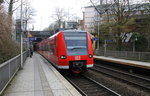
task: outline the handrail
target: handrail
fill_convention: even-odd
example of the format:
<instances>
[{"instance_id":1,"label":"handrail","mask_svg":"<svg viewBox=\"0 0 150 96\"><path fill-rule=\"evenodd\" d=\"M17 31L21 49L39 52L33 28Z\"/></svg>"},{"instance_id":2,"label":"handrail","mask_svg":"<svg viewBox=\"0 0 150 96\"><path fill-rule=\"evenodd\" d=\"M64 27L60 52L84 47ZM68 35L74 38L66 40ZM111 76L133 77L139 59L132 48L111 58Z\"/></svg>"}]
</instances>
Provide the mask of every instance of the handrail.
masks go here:
<instances>
[{"instance_id":1,"label":"handrail","mask_svg":"<svg viewBox=\"0 0 150 96\"><path fill-rule=\"evenodd\" d=\"M11 59L1 64L0 65L0 96L1 96L5 89L13 78L18 71L20 67L21 63L20 54ZM24 62L28 56L28 51L24 51L26 52L23 52Z\"/></svg>"}]
</instances>

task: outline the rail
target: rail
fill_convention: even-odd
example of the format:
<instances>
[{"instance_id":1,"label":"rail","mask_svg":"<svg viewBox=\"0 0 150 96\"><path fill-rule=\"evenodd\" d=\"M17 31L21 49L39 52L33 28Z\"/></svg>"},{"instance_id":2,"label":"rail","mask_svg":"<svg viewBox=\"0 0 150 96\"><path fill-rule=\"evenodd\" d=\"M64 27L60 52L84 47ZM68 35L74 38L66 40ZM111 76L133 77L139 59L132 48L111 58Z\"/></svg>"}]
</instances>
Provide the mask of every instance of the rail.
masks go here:
<instances>
[{"instance_id":1,"label":"rail","mask_svg":"<svg viewBox=\"0 0 150 96\"><path fill-rule=\"evenodd\" d=\"M71 83L79 89L76 90L79 90L83 96L121 96L121 95L112 90L96 81L92 78L85 75L81 75L77 77L74 77L70 75L69 75L65 77L67 78L67 80L71 81Z\"/></svg>"},{"instance_id":2,"label":"rail","mask_svg":"<svg viewBox=\"0 0 150 96\"><path fill-rule=\"evenodd\" d=\"M106 67L101 65L96 64L95 67L95 68L91 69L107 75L108 76L112 76L110 77L117 78L119 80L126 82L127 82L138 87L142 87L140 88L142 89L145 90L143 89L150 90L150 86L149 88L150 82L149 84L150 80L149 78L145 78L143 75L143 77L139 75L135 75L130 73L118 70L110 67Z\"/></svg>"},{"instance_id":3,"label":"rail","mask_svg":"<svg viewBox=\"0 0 150 96\"><path fill-rule=\"evenodd\" d=\"M105 51L95 51L95 55L107 56L119 58L127 59L134 60L145 61L150 62L150 52L138 52L124 51L112 51L106 50L108 51L103 52Z\"/></svg>"},{"instance_id":4,"label":"rail","mask_svg":"<svg viewBox=\"0 0 150 96\"><path fill-rule=\"evenodd\" d=\"M10 82L15 75L19 69L21 64L21 56L19 55L1 64L0 65L0 96L1 96L4 90ZM25 62L25 61L28 56L28 51L27 51L23 53L23 62Z\"/></svg>"}]
</instances>

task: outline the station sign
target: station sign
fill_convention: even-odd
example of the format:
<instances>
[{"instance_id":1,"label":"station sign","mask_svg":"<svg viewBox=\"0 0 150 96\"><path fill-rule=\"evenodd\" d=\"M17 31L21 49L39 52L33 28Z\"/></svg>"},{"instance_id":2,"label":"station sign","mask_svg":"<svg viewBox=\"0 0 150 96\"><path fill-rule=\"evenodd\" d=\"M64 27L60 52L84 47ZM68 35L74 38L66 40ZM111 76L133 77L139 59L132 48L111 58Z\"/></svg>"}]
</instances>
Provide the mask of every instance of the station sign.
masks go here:
<instances>
[{"instance_id":1,"label":"station sign","mask_svg":"<svg viewBox=\"0 0 150 96\"><path fill-rule=\"evenodd\" d=\"M99 39L97 38L92 38L93 41L97 41Z\"/></svg>"},{"instance_id":2,"label":"station sign","mask_svg":"<svg viewBox=\"0 0 150 96\"><path fill-rule=\"evenodd\" d=\"M37 40L37 37L29 37L29 41L33 41Z\"/></svg>"}]
</instances>

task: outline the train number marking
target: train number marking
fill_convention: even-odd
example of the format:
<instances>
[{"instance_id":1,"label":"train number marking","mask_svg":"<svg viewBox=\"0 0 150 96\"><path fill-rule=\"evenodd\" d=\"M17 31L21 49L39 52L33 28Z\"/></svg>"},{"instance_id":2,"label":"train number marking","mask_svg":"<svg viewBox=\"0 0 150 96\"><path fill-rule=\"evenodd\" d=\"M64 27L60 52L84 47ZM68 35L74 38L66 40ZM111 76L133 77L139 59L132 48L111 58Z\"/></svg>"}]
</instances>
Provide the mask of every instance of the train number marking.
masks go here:
<instances>
[{"instance_id":1,"label":"train number marking","mask_svg":"<svg viewBox=\"0 0 150 96\"><path fill-rule=\"evenodd\" d=\"M75 56L75 60L80 60L81 57L79 56Z\"/></svg>"}]
</instances>

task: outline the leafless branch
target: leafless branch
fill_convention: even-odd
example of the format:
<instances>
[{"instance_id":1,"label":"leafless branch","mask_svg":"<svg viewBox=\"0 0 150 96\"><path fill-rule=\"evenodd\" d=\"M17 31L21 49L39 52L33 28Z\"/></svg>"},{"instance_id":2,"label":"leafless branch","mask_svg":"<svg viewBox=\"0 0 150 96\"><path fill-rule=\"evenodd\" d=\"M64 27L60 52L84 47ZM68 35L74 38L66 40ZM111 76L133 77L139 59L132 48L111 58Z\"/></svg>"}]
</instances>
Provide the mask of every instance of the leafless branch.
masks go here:
<instances>
[{"instance_id":1,"label":"leafless branch","mask_svg":"<svg viewBox=\"0 0 150 96\"><path fill-rule=\"evenodd\" d=\"M19 2L21 0L13 0L13 3Z\"/></svg>"},{"instance_id":2,"label":"leafless branch","mask_svg":"<svg viewBox=\"0 0 150 96\"><path fill-rule=\"evenodd\" d=\"M8 5L9 3L7 0L4 0Z\"/></svg>"},{"instance_id":3,"label":"leafless branch","mask_svg":"<svg viewBox=\"0 0 150 96\"><path fill-rule=\"evenodd\" d=\"M21 5L20 5L12 10L13 12L17 10Z\"/></svg>"}]
</instances>

